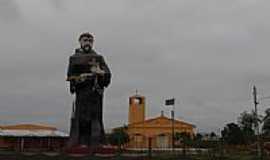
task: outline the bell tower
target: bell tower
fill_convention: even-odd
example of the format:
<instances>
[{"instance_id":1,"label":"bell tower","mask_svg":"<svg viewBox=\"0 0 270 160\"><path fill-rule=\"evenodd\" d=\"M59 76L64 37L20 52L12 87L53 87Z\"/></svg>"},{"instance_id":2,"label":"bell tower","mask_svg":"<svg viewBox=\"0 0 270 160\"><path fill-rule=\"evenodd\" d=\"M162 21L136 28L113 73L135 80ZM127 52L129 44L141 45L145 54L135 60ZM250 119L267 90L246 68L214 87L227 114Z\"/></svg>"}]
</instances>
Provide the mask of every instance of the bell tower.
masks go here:
<instances>
[{"instance_id":1,"label":"bell tower","mask_svg":"<svg viewBox=\"0 0 270 160\"><path fill-rule=\"evenodd\" d=\"M129 97L129 124L135 123L138 122L143 122L145 119L145 97L143 96L138 95L136 90L136 94L133 96Z\"/></svg>"}]
</instances>

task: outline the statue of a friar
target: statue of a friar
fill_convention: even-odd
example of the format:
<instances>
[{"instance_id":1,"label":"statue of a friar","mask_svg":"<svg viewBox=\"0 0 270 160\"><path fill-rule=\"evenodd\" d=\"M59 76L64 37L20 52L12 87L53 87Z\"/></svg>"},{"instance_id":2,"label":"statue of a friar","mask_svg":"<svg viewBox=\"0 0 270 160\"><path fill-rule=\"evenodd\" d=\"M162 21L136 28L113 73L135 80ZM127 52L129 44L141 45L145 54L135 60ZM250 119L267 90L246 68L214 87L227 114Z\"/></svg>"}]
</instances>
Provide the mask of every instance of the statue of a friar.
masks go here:
<instances>
[{"instance_id":1,"label":"statue of a friar","mask_svg":"<svg viewBox=\"0 0 270 160\"><path fill-rule=\"evenodd\" d=\"M71 94L75 94L75 101L73 105L73 109L71 121L70 138L70 146L78 145L97 146L104 143L105 139L105 135L103 123L103 104L102 106L104 88L110 84L111 78L111 73L103 57L95 52L93 49L94 37L91 33L82 33L79 38L80 48L76 49L74 54L69 57L69 64L68 68L67 79L70 83L70 90Z\"/></svg>"}]
</instances>

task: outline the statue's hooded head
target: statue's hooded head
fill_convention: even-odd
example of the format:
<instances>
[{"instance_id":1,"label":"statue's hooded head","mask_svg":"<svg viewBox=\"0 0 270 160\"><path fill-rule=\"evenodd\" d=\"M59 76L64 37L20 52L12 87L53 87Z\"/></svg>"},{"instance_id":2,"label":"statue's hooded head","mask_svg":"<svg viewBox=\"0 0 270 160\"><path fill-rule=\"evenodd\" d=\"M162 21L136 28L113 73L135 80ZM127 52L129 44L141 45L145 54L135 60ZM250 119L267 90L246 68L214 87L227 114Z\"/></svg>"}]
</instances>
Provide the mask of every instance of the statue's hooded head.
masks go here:
<instances>
[{"instance_id":1,"label":"statue's hooded head","mask_svg":"<svg viewBox=\"0 0 270 160\"><path fill-rule=\"evenodd\" d=\"M79 42L80 44L82 49L87 53L88 53L92 50L94 41L94 36L91 34L87 32L88 33L85 33L81 34L79 38Z\"/></svg>"}]
</instances>

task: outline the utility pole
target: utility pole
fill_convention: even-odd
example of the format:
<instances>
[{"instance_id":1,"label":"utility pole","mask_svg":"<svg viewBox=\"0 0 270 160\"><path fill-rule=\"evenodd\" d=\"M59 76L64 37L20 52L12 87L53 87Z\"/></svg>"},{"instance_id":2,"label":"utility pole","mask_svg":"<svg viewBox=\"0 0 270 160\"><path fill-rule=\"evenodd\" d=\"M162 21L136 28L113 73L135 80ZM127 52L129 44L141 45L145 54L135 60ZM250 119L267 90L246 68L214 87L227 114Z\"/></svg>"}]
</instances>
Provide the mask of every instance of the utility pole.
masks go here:
<instances>
[{"instance_id":1,"label":"utility pole","mask_svg":"<svg viewBox=\"0 0 270 160\"><path fill-rule=\"evenodd\" d=\"M253 87L253 99L255 110L255 128L257 141L256 150L258 157L260 157L262 153L261 152L260 143L260 139L259 135L260 137L259 133L260 135L259 130L258 115L257 106L259 103L257 99L257 89L255 85Z\"/></svg>"}]
</instances>

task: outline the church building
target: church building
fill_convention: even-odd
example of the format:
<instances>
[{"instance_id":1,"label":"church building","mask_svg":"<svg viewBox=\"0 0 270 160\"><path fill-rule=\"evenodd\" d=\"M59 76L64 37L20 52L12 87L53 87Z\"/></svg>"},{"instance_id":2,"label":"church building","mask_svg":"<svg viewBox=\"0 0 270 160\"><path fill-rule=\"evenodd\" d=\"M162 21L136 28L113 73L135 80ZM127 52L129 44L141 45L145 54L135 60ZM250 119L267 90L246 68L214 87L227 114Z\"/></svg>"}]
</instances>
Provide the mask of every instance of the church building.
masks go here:
<instances>
[{"instance_id":1,"label":"church building","mask_svg":"<svg viewBox=\"0 0 270 160\"><path fill-rule=\"evenodd\" d=\"M146 105L145 101L145 97L137 94L130 97L129 100L129 112L127 132L129 136L130 140L127 147L132 148L147 148L149 145L149 141L151 141L151 146L154 148L168 148L172 147L172 124L174 127L174 134L179 133L185 132L192 136L194 135L195 129L195 125L188 123L178 119L174 119L174 123L171 118L167 117L161 111L161 115L153 118L145 119L145 109Z\"/></svg>"}]
</instances>

